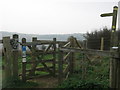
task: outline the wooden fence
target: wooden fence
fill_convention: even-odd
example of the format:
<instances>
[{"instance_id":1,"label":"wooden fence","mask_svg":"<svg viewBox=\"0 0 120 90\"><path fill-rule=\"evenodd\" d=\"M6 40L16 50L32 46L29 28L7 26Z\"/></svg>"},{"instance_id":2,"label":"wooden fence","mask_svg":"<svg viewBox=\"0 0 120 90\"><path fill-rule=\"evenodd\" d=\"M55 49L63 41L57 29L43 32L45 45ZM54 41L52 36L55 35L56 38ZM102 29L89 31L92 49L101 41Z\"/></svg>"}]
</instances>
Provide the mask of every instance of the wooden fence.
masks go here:
<instances>
[{"instance_id":1,"label":"wooden fence","mask_svg":"<svg viewBox=\"0 0 120 90\"><path fill-rule=\"evenodd\" d=\"M18 42L19 38L18 35L15 34L11 40L10 37L3 37L3 40L1 40L1 43L3 43L3 64L4 68L3 68L5 81L7 82L9 78L19 78L18 67L18 45L19 43L22 47L22 73L21 75L24 82L29 79L36 77L40 77L39 76L35 76L35 71L44 71L49 73L49 75L54 76L58 76L58 82L60 83L64 80L68 78L69 75L74 73L75 62L75 53L83 53L87 60L89 58L88 54L90 54L102 56L108 56L112 59L109 60L115 60L117 61L117 65L113 67L113 66L110 62L110 85L112 88L119 88L120 84L119 82L120 82L119 76L120 74L119 60L120 58L119 54L120 50L119 50L120 45L119 45L116 47L111 47L113 48L109 51L104 51L103 49L103 45L101 48L101 50L95 50L87 49L86 47L82 47L82 46L78 40L74 37L72 36L68 38L68 41L57 41L56 38L53 38L53 40L38 40L35 36L32 40L32 42L26 42L26 39L24 38L23 37L22 42ZM28 61L26 57L28 55L26 51L26 47L28 47L30 51L30 54L31 60ZM50 59L43 59L44 56L49 55L47 54L52 55L52 58ZM38 45L47 45L44 49L40 49L39 50ZM27 69L26 66L27 64L31 64L31 69ZM52 63L52 66L49 66L45 63L49 62ZM41 69L41 67L37 67L40 62L43 66ZM114 87L113 87L113 83L116 86ZM103 43L103 41L101 41L102 43ZM66 65L65 66L65 67L62 66ZM116 76L116 80L115 78ZM84 76L84 73L83 74Z\"/></svg>"}]
</instances>

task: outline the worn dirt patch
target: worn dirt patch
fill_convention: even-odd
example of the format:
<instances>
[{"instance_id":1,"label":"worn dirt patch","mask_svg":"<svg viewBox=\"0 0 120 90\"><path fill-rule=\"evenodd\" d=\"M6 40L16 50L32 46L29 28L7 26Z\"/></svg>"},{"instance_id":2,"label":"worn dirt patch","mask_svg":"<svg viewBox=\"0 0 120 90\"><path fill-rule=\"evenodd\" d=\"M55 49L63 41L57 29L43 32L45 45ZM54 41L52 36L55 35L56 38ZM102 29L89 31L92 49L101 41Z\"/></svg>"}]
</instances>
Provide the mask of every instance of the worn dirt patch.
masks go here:
<instances>
[{"instance_id":1,"label":"worn dirt patch","mask_svg":"<svg viewBox=\"0 0 120 90\"><path fill-rule=\"evenodd\" d=\"M40 85L35 88L39 88L56 88L56 87L58 84L58 78L56 77L47 76L45 77L38 78L36 79L32 79L33 82L36 82Z\"/></svg>"}]
</instances>

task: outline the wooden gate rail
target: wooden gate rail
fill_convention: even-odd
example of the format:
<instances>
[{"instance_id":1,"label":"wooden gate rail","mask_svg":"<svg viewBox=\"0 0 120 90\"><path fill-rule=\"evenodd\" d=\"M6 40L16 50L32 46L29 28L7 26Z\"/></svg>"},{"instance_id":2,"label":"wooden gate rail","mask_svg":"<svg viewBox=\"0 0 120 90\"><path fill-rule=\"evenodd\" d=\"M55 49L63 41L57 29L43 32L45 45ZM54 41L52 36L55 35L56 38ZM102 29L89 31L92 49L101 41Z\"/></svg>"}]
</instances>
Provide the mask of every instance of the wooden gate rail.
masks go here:
<instances>
[{"instance_id":1,"label":"wooden gate rail","mask_svg":"<svg viewBox=\"0 0 120 90\"><path fill-rule=\"evenodd\" d=\"M42 40L38 41L38 40L34 42L29 42L23 43L19 42L21 45L26 46L36 45L49 44L53 44L55 42L53 41L45 41L47 40L40 41ZM61 44L59 43L63 44L66 44L68 42L66 41L56 41L56 44Z\"/></svg>"},{"instance_id":2,"label":"wooden gate rail","mask_svg":"<svg viewBox=\"0 0 120 90\"><path fill-rule=\"evenodd\" d=\"M118 55L116 55L118 53L116 52L108 51L94 50L90 49L86 49L72 48L67 48L61 47L60 50L66 52L77 52L81 53L92 54L102 56L106 56L111 57L112 54L115 54L116 56L117 59Z\"/></svg>"}]
</instances>

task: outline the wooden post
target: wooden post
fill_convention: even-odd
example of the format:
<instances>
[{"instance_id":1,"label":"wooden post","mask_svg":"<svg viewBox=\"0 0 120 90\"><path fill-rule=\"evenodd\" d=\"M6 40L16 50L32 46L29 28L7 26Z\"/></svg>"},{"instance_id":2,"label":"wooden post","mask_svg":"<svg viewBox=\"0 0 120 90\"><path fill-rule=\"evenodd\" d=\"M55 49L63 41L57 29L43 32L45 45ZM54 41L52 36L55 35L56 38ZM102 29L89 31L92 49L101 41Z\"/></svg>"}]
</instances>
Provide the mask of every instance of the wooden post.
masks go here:
<instances>
[{"instance_id":1,"label":"wooden post","mask_svg":"<svg viewBox=\"0 0 120 90\"><path fill-rule=\"evenodd\" d=\"M63 78L63 52L59 50L58 63L58 83L60 84L62 82Z\"/></svg>"},{"instance_id":2,"label":"wooden post","mask_svg":"<svg viewBox=\"0 0 120 90\"><path fill-rule=\"evenodd\" d=\"M53 47L54 51L53 56L53 74L55 77L56 71L56 38L53 38Z\"/></svg>"},{"instance_id":3,"label":"wooden post","mask_svg":"<svg viewBox=\"0 0 120 90\"><path fill-rule=\"evenodd\" d=\"M100 50L103 51L104 49L104 39L105 38L101 37L101 45Z\"/></svg>"},{"instance_id":4,"label":"wooden post","mask_svg":"<svg viewBox=\"0 0 120 90\"><path fill-rule=\"evenodd\" d=\"M18 35L16 34L13 35L13 41L12 39L13 45L13 53L12 51L13 55L12 53L13 61L13 69L12 67L13 71L13 77L14 79L18 79L18 56L19 58L18 53Z\"/></svg>"},{"instance_id":5,"label":"wooden post","mask_svg":"<svg viewBox=\"0 0 120 90\"><path fill-rule=\"evenodd\" d=\"M119 41L119 45L118 48L119 46L118 51L118 55L119 53L118 57L119 56L117 64L117 86L118 90L120 90L120 43Z\"/></svg>"},{"instance_id":6,"label":"wooden post","mask_svg":"<svg viewBox=\"0 0 120 90\"><path fill-rule=\"evenodd\" d=\"M12 48L10 42L10 37L3 37L3 43L4 57L3 55L4 59L3 62L4 66L3 64L4 68L4 73L3 80L2 84L3 82L3 87L5 87L9 82L9 81L12 77L12 56L11 58L12 52Z\"/></svg>"},{"instance_id":7,"label":"wooden post","mask_svg":"<svg viewBox=\"0 0 120 90\"><path fill-rule=\"evenodd\" d=\"M83 48L86 49L87 49L87 40L83 40Z\"/></svg>"},{"instance_id":8,"label":"wooden post","mask_svg":"<svg viewBox=\"0 0 120 90\"><path fill-rule=\"evenodd\" d=\"M25 82L26 82L26 46L22 46L22 81ZM26 43L26 38L22 38L22 43Z\"/></svg>"},{"instance_id":9,"label":"wooden post","mask_svg":"<svg viewBox=\"0 0 120 90\"><path fill-rule=\"evenodd\" d=\"M29 74L29 75L33 76L31 75L35 75L35 70L38 64L37 63L33 63L32 66L31 70ZM32 57L31 57L33 62L37 61L36 60L36 57L34 53L35 53L36 47L36 45L33 45L32 48L32 55L33 53ZM32 42L36 42L37 41L37 37L33 37L32 40Z\"/></svg>"},{"instance_id":10,"label":"wooden post","mask_svg":"<svg viewBox=\"0 0 120 90\"><path fill-rule=\"evenodd\" d=\"M70 63L70 68L69 69L71 75L74 71L75 64L75 60L74 57L75 59L74 54L72 51L69 58L70 60L69 59ZM75 41L73 40L75 40L73 36L72 36L67 40L71 42L70 43L71 47L75 47Z\"/></svg>"},{"instance_id":11,"label":"wooden post","mask_svg":"<svg viewBox=\"0 0 120 90\"><path fill-rule=\"evenodd\" d=\"M116 34L116 29L117 15L118 8L116 5L113 9L113 13L112 24L111 39L111 48L110 50L114 52L114 49L113 51L112 47L117 47L118 45L118 36ZM117 59L114 58L114 55L112 56L113 58L111 58L110 63L110 87L112 88L116 88L117 82L116 84L117 78L116 79L117 72L117 67L116 69L117 65Z\"/></svg>"}]
</instances>

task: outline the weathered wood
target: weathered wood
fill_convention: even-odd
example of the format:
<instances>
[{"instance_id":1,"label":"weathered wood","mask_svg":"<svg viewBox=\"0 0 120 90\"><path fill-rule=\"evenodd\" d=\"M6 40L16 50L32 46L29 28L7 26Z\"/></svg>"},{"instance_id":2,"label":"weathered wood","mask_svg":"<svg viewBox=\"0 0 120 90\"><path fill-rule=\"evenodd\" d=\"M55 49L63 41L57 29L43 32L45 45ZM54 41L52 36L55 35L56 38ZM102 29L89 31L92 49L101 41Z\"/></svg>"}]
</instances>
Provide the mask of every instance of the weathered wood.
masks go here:
<instances>
[{"instance_id":1,"label":"weathered wood","mask_svg":"<svg viewBox=\"0 0 120 90\"><path fill-rule=\"evenodd\" d=\"M81 48L82 48L82 46L75 37L75 41L78 47Z\"/></svg>"},{"instance_id":2,"label":"weathered wood","mask_svg":"<svg viewBox=\"0 0 120 90\"><path fill-rule=\"evenodd\" d=\"M48 72L48 70L46 70L46 68L42 67L40 68L36 68L35 71L47 71ZM53 66L47 68L49 68L49 69L53 69ZM30 72L32 70L26 70L26 72Z\"/></svg>"},{"instance_id":3,"label":"weathered wood","mask_svg":"<svg viewBox=\"0 0 120 90\"><path fill-rule=\"evenodd\" d=\"M103 51L104 49L104 38L102 36L101 41L101 45L100 50Z\"/></svg>"},{"instance_id":4,"label":"weathered wood","mask_svg":"<svg viewBox=\"0 0 120 90\"><path fill-rule=\"evenodd\" d=\"M82 62L82 79L85 79L86 78L86 74L87 70L86 72L87 64L86 57L85 53L83 53Z\"/></svg>"},{"instance_id":5,"label":"weathered wood","mask_svg":"<svg viewBox=\"0 0 120 90\"><path fill-rule=\"evenodd\" d=\"M118 48L119 46L118 50L119 58L117 60L117 85L116 85L119 90L120 88L120 43L119 41Z\"/></svg>"},{"instance_id":6,"label":"weathered wood","mask_svg":"<svg viewBox=\"0 0 120 90\"><path fill-rule=\"evenodd\" d=\"M87 40L83 40L83 48L86 49L87 49Z\"/></svg>"},{"instance_id":7,"label":"weathered wood","mask_svg":"<svg viewBox=\"0 0 120 90\"><path fill-rule=\"evenodd\" d=\"M22 62L22 81L25 82L26 82L26 62Z\"/></svg>"},{"instance_id":8,"label":"weathered wood","mask_svg":"<svg viewBox=\"0 0 120 90\"><path fill-rule=\"evenodd\" d=\"M104 51L96 50L88 49L84 50L86 49L73 48L62 48L64 47L60 48L61 51L68 52L77 52L81 53L92 54L102 56L106 56L111 57L111 54L114 52L110 51Z\"/></svg>"},{"instance_id":9,"label":"weathered wood","mask_svg":"<svg viewBox=\"0 0 120 90\"><path fill-rule=\"evenodd\" d=\"M44 55L49 54L58 53L58 51L52 51L44 52L40 50L36 50L35 53L32 54L37 56L38 55Z\"/></svg>"},{"instance_id":10,"label":"weathered wood","mask_svg":"<svg viewBox=\"0 0 120 90\"><path fill-rule=\"evenodd\" d=\"M4 77L3 75L4 78L3 79L4 85L3 83L3 88L5 85L4 84L6 84L8 83L8 80L12 78L12 56L11 58L12 52L12 48L10 42L10 37L3 37L3 44L4 48L3 46L4 53L4 57L3 55L4 59L3 62L4 66L3 64L4 68Z\"/></svg>"},{"instance_id":11,"label":"weathered wood","mask_svg":"<svg viewBox=\"0 0 120 90\"><path fill-rule=\"evenodd\" d=\"M25 82L26 82L26 57L25 53L26 55L26 50L23 50L22 53L23 54L22 57L22 81ZM26 38L22 38L22 43L26 43ZM25 45L22 45L22 49L23 47Z\"/></svg>"},{"instance_id":12,"label":"weathered wood","mask_svg":"<svg viewBox=\"0 0 120 90\"><path fill-rule=\"evenodd\" d=\"M109 50L114 51L112 48L113 47L117 47L118 43L118 37L116 31L117 15L118 8L116 5L113 9L113 15L112 20L112 24L111 37L111 49ZM110 87L112 88L116 88L117 82L116 84L117 78L116 79L117 72L117 60L114 58L112 58L110 61ZM114 55L112 56L114 57Z\"/></svg>"},{"instance_id":13,"label":"weathered wood","mask_svg":"<svg viewBox=\"0 0 120 90\"><path fill-rule=\"evenodd\" d=\"M50 69L45 63L44 61L43 63L41 59L41 63L48 72L52 75L53 75L53 73Z\"/></svg>"},{"instance_id":14,"label":"weathered wood","mask_svg":"<svg viewBox=\"0 0 120 90\"><path fill-rule=\"evenodd\" d=\"M53 53L53 76L57 75L56 74L56 54L57 53ZM53 38L53 48L54 52L56 52L56 38Z\"/></svg>"},{"instance_id":15,"label":"weathered wood","mask_svg":"<svg viewBox=\"0 0 120 90\"><path fill-rule=\"evenodd\" d=\"M65 74L69 72L70 65L69 64L64 68L63 73Z\"/></svg>"},{"instance_id":16,"label":"weathered wood","mask_svg":"<svg viewBox=\"0 0 120 90\"><path fill-rule=\"evenodd\" d=\"M62 47L66 47L70 45L70 42L67 43Z\"/></svg>"},{"instance_id":17,"label":"weathered wood","mask_svg":"<svg viewBox=\"0 0 120 90\"><path fill-rule=\"evenodd\" d=\"M45 75L43 75L31 76L27 77L26 80L35 79L37 79L49 76L51 75L49 74Z\"/></svg>"},{"instance_id":18,"label":"weathered wood","mask_svg":"<svg viewBox=\"0 0 120 90\"><path fill-rule=\"evenodd\" d=\"M71 75L74 71L75 63L75 59L74 55L75 57L74 52L71 52L69 58L70 69L69 67L69 69ZM75 48L75 44L76 40L72 35L71 37L69 37L68 41L70 42L70 46L74 48Z\"/></svg>"},{"instance_id":19,"label":"weathered wood","mask_svg":"<svg viewBox=\"0 0 120 90\"><path fill-rule=\"evenodd\" d=\"M36 45L49 44L53 44L53 41L49 41L45 40L41 41L43 40L38 40L40 41L36 40L38 41L32 42L20 43L22 45L27 46ZM63 44L67 43L67 41L56 41L56 44Z\"/></svg>"},{"instance_id":20,"label":"weathered wood","mask_svg":"<svg viewBox=\"0 0 120 90\"><path fill-rule=\"evenodd\" d=\"M18 76L18 56L19 58L18 53L18 40L19 38L17 34L14 34L13 36L13 40L14 46L12 54L13 59L12 63L13 61L13 69L12 67L13 71L13 75L14 79L16 78L17 80Z\"/></svg>"},{"instance_id":21,"label":"weathered wood","mask_svg":"<svg viewBox=\"0 0 120 90\"><path fill-rule=\"evenodd\" d=\"M37 61L36 60L36 56L34 54L36 49L36 45L32 45L31 53L32 51L31 57L33 62ZM33 63L31 69L30 73L28 74L32 76L33 75L35 75L35 70L38 64L39 63ZM32 40L33 44L34 43L37 41L37 37L33 37Z\"/></svg>"},{"instance_id":22,"label":"weathered wood","mask_svg":"<svg viewBox=\"0 0 120 90\"><path fill-rule=\"evenodd\" d=\"M45 50L44 52L47 52L50 48L52 45L51 43Z\"/></svg>"},{"instance_id":23,"label":"weathered wood","mask_svg":"<svg viewBox=\"0 0 120 90\"><path fill-rule=\"evenodd\" d=\"M52 64L53 60L54 59L49 59L47 60L41 60L43 61L39 60L37 61L33 61L25 62L28 64L39 63L44 62L42 63L51 62Z\"/></svg>"},{"instance_id":24,"label":"weathered wood","mask_svg":"<svg viewBox=\"0 0 120 90\"><path fill-rule=\"evenodd\" d=\"M70 52L68 52L66 56L65 55L63 60L66 61L70 54Z\"/></svg>"},{"instance_id":25,"label":"weathered wood","mask_svg":"<svg viewBox=\"0 0 120 90\"><path fill-rule=\"evenodd\" d=\"M60 84L63 80L63 52L61 51L59 51L58 62L58 83ZM60 46L59 45L59 47L60 47Z\"/></svg>"},{"instance_id":26,"label":"weathered wood","mask_svg":"<svg viewBox=\"0 0 120 90\"><path fill-rule=\"evenodd\" d=\"M37 40L37 42L40 42L42 44L46 44L55 43L51 40ZM67 43L67 41L56 41L57 45L58 44L62 43L63 44Z\"/></svg>"}]
</instances>

